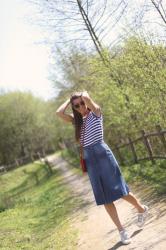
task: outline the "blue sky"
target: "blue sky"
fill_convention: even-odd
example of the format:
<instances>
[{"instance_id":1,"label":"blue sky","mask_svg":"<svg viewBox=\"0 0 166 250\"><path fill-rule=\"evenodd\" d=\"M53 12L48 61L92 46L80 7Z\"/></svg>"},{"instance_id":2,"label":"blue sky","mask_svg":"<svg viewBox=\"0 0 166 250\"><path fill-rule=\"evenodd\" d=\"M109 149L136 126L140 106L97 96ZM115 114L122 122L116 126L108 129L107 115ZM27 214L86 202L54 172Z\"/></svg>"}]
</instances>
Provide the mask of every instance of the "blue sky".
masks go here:
<instances>
[{"instance_id":1,"label":"blue sky","mask_svg":"<svg viewBox=\"0 0 166 250\"><path fill-rule=\"evenodd\" d=\"M48 80L49 54L50 53L49 49L46 45L42 44L35 44L35 42L41 41L43 37L42 31L38 27L33 25L29 23L26 17L30 14L35 14L35 10L33 5L29 5L26 1L22 0L0 0L0 32L1 36L0 43L0 89L11 90L29 90L36 96L42 97L46 100L56 96L56 90L52 87L52 82Z\"/></svg>"}]
</instances>

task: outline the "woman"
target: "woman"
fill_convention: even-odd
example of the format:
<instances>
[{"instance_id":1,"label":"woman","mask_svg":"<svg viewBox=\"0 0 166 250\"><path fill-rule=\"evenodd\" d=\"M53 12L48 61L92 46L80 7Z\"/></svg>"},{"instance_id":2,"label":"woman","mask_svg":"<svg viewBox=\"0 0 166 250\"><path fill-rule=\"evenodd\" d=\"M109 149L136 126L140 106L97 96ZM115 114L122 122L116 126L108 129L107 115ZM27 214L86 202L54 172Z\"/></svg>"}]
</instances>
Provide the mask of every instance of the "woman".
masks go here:
<instances>
[{"instance_id":1,"label":"woman","mask_svg":"<svg viewBox=\"0 0 166 250\"><path fill-rule=\"evenodd\" d=\"M128 235L126 230L121 223L118 216L114 201L122 198L130 203L137 209L138 213L138 217L137 226L142 227L146 219L149 208L145 205L141 204L135 196L131 192L122 175L120 168L116 159L113 153L109 147L104 141L103 136L103 118L100 106L95 103L89 95L87 91L81 92L76 92L72 94L70 99L65 102L57 109L56 114L60 117L65 121L71 123L75 126L75 133L76 141L79 141L83 146L83 152L87 167L87 171L90 181L95 199L97 205L104 205L106 210L112 219L116 226L119 231L120 237L123 244L128 244L131 242L131 238ZM73 114L66 114L65 111L69 104L71 104Z\"/></svg>"}]
</instances>

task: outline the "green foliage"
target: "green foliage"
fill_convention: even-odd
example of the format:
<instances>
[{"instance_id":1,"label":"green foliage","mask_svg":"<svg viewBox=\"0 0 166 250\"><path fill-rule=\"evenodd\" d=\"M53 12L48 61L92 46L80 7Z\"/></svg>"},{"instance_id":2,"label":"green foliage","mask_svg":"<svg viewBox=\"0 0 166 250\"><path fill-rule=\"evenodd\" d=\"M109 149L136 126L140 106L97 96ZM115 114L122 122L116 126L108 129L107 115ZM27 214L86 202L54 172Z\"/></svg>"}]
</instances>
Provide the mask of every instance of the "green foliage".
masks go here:
<instances>
[{"instance_id":1,"label":"green foliage","mask_svg":"<svg viewBox=\"0 0 166 250\"><path fill-rule=\"evenodd\" d=\"M5 93L0 95L0 110L1 108L0 117L0 162L3 164L7 164L14 161L17 158L26 156L30 156L38 151L45 151L54 150L56 138L54 134L55 128L55 111L52 103L46 102L41 99L35 97L29 93L22 93L17 91L13 92Z\"/></svg>"},{"instance_id":2,"label":"green foliage","mask_svg":"<svg viewBox=\"0 0 166 250\"><path fill-rule=\"evenodd\" d=\"M144 129L147 132L153 132L156 130L155 126L159 124L165 130L166 118L166 48L159 44L148 43L145 39L141 39L136 37L129 37L121 46L113 48L111 51L107 48L103 50L104 64L98 54L91 53L78 49L72 50L64 57L61 53L62 63L62 68L66 81L71 83L66 88L65 84L56 101L58 105L66 100L74 90L81 90L86 89L89 93L92 99L101 106L104 120L104 140L114 149L114 145L128 143L128 136L133 140L141 136L140 130ZM156 186L158 192L164 192L164 183L162 177L162 167L160 167L160 161L162 165L162 160L159 160L156 166L149 166L150 162L141 163L124 168L130 179L135 178L147 179L148 183L152 183L154 187ZM163 144L158 138L154 137L149 139L152 145L154 155L165 155ZM59 126L62 138L72 138L72 129L74 130L71 126L67 126L61 122L63 129ZM143 143L139 141L135 145L138 158L143 158L147 156L147 152ZM130 164L133 157L130 148L121 148L120 151L127 164ZM79 163L78 158L69 151L63 154L76 167ZM156 168L158 173L154 172Z\"/></svg>"},{"instance_id":3,"label":"green foliage","mask_svg":"<svg viewBox=\"0 0 166 250\"><path fill-rule=\"evenodd\" d=\"M113 48L111 51L107 49L103 50L103 55L107 63L104 64L96 53L88 53L83 50L72 50L63 61L62 66L63 71L66 78L71 84L70 86L64 88L57 99L57 102L61 101L62 104L70 95L73 90L79 90L86 89L89 93L93 100L101 106L104 118L104 128L105 140L110 142L111 145L118 144L122 141L125 141L127 137L135 138L139 136L139 130L144 129L147 131L153 131L156 124L160 124L164 129L166 118L166 60L166 50L164 46L160 45L155 45L149 44L144 40L139 39L135 37L131 37L124 42L123 46ZM69 133L69 125L66 129L64 136L71 134L71 129Z\"/></svg>"}]
</instances>

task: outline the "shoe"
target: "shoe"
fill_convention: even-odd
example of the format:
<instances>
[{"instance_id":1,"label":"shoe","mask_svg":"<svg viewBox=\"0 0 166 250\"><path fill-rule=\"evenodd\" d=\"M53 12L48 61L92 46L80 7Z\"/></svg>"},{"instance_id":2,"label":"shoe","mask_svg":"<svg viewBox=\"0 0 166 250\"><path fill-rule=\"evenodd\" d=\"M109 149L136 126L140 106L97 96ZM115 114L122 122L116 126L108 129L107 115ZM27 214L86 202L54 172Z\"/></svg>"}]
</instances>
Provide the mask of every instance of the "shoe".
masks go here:
<instances>
[{"instance_id":1,"label":"shoe","mask_svg":"<svg viewBox=\"0 0 166 250\"><path fill-rule=\"evenodd\" d=\"M146 210L142 213L138 213L137 225L140 227L142 227L144 224L148 214L149 207L145 205L143 205L145 209Z\"/></svg>"},{"instance_id":2,"label":"shoe","mask_svg":"<svg viewBox=\"0 0 166 250\"><path fill-rule=\"evenodd\" d=\"M131 239L128 235L126 230L125 229L121 231L119 231L119 232L121 240L122 243L125 244L130 244L131 243Z\"/></svg>"}]
</instances>

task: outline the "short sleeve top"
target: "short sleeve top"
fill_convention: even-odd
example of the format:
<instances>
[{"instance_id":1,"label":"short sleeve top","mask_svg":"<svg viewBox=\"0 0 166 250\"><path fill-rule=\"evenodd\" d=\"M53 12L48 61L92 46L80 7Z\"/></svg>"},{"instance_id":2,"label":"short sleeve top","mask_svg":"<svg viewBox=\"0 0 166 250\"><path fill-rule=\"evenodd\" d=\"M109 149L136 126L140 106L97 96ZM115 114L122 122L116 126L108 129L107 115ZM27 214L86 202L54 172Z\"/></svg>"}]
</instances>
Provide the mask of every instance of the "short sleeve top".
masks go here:
<instances>
[{"instance_id":1,"label":"short sleeve top","mask_svg":"<svg viewBox=\"0 0 166 250\"><path fill-rule=\"evenodd\" d=\"M103 140L103 117L102 113L99 117L92 111L90 111L88 115L87 120L86 117L83 117L83 123L81 127L80 138L80 142L83 147L93 144L98 141ZM85 124L84 139L84 143L83 140L83 128ZM86 119L86 126L85 123L85 118Z\"/></svg>"}]
</instances>

